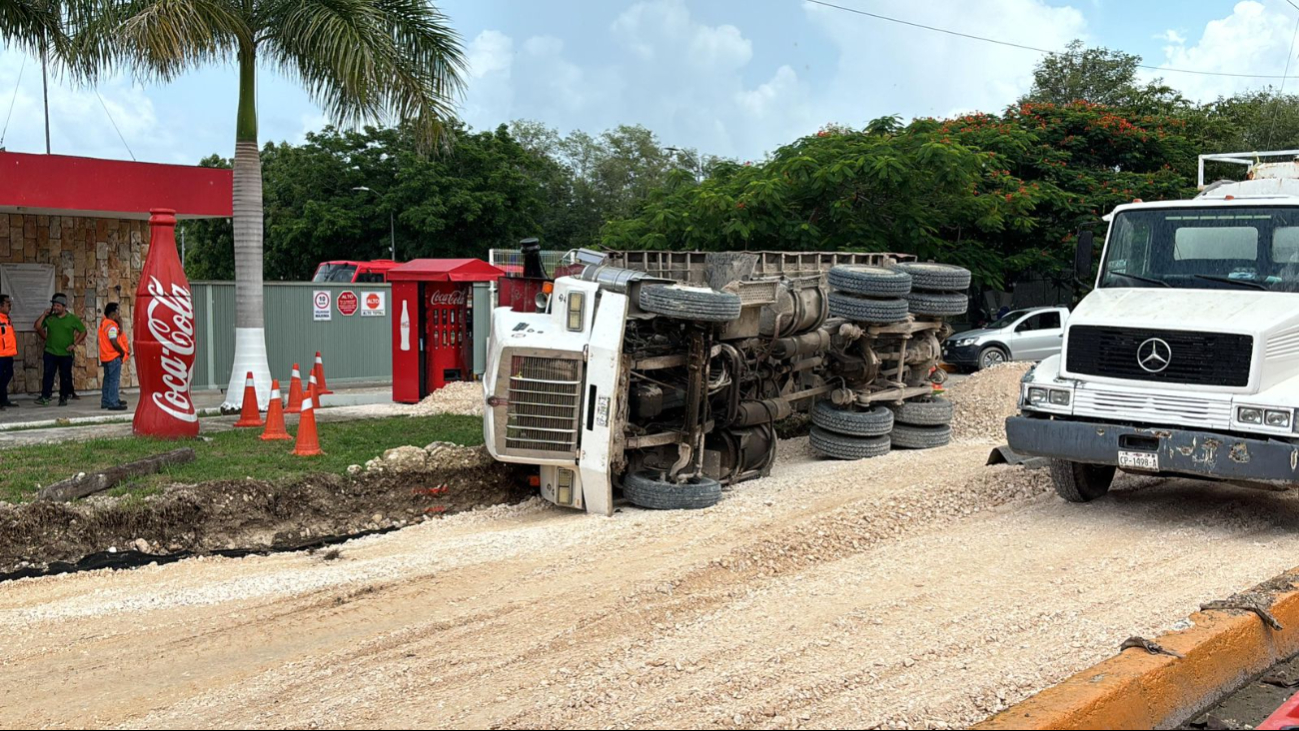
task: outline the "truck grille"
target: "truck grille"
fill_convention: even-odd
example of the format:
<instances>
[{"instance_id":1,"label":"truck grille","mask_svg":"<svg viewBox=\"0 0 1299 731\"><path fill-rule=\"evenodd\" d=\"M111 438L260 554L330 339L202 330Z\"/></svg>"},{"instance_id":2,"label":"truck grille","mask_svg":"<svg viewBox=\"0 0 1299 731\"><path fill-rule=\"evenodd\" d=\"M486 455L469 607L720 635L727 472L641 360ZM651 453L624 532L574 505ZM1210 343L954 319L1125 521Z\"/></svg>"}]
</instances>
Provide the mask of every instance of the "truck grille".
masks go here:
<instances>
[{"instance_id":1,"label":"truck grille","mask_svg":"<svg viewBox=\"0 0 1299 731\"><path fill-rule=\"evenodd\" d=\"M514 356L510 373L506 431L506 447L510 449L529 450L570 454L576 451L580 412L581 362L577 360L520 356Z\"/></svg>"},{"instance_id":2,"label":"truck grille","mask_svg":"<svg viewBox=\"0 0 1299 731\"><path fill-rule=\"evenodd\" d=\"M1069 328L1067 370L1073 373L1106 377L1168 383L1242 387L1248 384L1254 338L1248 335L1079 325ZM1149 372L1138 361L1138 351L1142 344L1155 337L1166 342L1171 353L1168 365L1162 372Z\"/></svg>"},{"instance_id":3,"label":"truck grille","mask_svg":"<svg viewBox=\"0 0 1299 731\"><path fill-rule=\"evenodd\" d=\"M1087 416L1113 420L1138 422L1154 424L1185 424L1207 428L1230 429L1231 403L1229 398L1213 399L1152 395L1131 391L1080 389L1075 392L1074 414L1080 416Z\"/></svg>"}]
</instances>

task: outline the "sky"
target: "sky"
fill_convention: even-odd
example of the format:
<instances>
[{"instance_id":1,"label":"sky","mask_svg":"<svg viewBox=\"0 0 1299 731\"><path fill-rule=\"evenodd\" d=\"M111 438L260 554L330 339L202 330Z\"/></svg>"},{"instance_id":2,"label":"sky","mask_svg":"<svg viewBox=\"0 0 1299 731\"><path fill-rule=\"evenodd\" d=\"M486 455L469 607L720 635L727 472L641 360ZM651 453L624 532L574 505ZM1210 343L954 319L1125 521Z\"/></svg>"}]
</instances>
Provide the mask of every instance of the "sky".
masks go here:
<instances>
[{"instance_id":1,"label":"sky","mask_svg":"<svg viewBox=\"0 0 1299 731\"><path fill-rule=\"evenodd\" d=\"M435 0L460 34L468 63L459 116L476 129L489 129L514 119L534 119L561 130L597 132L623 123L649 126L664 144L740 159L755 159L829 123L857 126L882 115L939 117L971 111L999 111L1029 89L1039 53L909 27L799 0ZM1061 49L1072 39L1134 53L1161 70L1142 70L1143 78L1159 77L1191 98L1204 100L1281 81L1186 74L1171 69L1282 76L1299 24L1299 9L1287 1L1133 0L830 0L835 4L900 19L1047 49ZM76 87L54 74L48 88L53 153L191 164L212 153L232 156L238 76L231 65L199 68L166 85L122 75L102 81L96 88ZM15 49L0 49L0 120L8 119L0 145L12 151L44 152L40 62ZM330 121L296 83L263 68L258 95L261 141L298 141ZM1287 84L1299 93L1299 61L1293 62Z\"/></svg>"}]
</instances>

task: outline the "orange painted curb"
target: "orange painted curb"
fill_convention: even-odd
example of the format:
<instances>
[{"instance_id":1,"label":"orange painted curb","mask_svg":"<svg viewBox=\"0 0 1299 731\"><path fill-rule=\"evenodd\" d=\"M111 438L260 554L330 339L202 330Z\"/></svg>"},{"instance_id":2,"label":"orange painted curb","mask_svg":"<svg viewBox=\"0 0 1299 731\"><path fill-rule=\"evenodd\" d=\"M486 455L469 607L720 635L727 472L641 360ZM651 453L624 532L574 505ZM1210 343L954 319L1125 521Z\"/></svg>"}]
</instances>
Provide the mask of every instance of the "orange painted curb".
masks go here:
<instances>
[{"instance_id":1,"label":"orange painted curb","mask_svg":"<svg viewBox=\"0 0 1299 731\"><path fill-rule=\"evenodd\" d=\"M978 729L1133 729L1165 728L1179 725L1223 698L1274 664L1299 652L1299 592L1289 591L1275 596L1270 611L1285 629L1272 630L1253 612L1211 610L1190 615L1194 627L1161 635L1156 642L1164 648L1184 654L1184 658L1151 654L1139 649L1129 649L1047 689L974 727Z\"/></svg>"}]
</instances>

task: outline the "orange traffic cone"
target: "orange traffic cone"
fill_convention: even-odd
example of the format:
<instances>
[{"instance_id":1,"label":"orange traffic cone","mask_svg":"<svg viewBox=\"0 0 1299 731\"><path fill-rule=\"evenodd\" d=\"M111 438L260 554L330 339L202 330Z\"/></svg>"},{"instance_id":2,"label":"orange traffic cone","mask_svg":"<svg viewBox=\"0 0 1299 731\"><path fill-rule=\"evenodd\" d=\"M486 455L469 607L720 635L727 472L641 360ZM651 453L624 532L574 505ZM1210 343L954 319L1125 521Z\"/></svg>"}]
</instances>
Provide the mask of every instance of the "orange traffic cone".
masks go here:
<instances>
[{"instance_id":1,"label":"orange traffic cone","mask_svg":"<svg viewBox=\"0 0 1299 731\"><path fill-rule=\"evenodd\" d=\"M285 413L294 414L300 413L304 396L299 368L299 364L294 363L292 371L288 397L288 406Z\"/></svg>"},{"instance_id":2,"label":"orange traffic cone","mask_svg":"<svg viewBox=\"0 0 1299 731\"><path fill-rule=\"evenodd\" d=\"M273 380L265 432L260 438L265 441L288 440L293 438L286 432L282 402L278 380Z\"/></svg>"},{"instance_id":3,"label":"orange traffic cone","mask_svg":"<svg viewBox=\"0 0 1299 731\"><path fill-rule=\"evenodd\" d=\"M295 447L291 454L298 456L316 456L324 454L320 449L314 413L316 393L314 387L309 389L303 402Z\"/></svg>"},{"instance_id":4,"label":"orange traffic cone","mask_svg":"<svg viewBox=\"0 0 1299 731\"><path fill-rule=\"evenodd\" d=\"M247 372L245 386L245 391L242 402L241 419L234 424L235 427L258 427L263 425L259 412L254 381L252 372Z\"/></svg>"},{"instance_id":5,"label":"orange traffic cone","mask_svg":"<svg viewBox=\"0 0 1299 731\"><path fill-rule=\"evenodd\" d=\"M327 395L335 392L329 389L326 383L325 374L321 352L317 351L315 355L315 361L313 370L319 389L319 395Z\"/></svg>"}]
</instances>

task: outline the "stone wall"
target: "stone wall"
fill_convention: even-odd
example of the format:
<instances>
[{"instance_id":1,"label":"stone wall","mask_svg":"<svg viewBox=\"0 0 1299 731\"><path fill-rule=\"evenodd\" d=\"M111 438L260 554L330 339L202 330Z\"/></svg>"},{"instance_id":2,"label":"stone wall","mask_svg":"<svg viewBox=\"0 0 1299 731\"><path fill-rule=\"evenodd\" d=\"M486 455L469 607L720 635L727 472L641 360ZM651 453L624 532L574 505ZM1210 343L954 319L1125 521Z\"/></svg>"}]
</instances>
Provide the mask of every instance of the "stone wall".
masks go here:
<instances>
[{"instance_id":1,"label":"stone wall","mask_svg":"<svg viewBox=\"0 0 1299 731\"><path fill-rule=\"evenodd\" d=\"M149 234L147 221L88 217L20 214L0 214L0 263L27 263L52 264L55 268L55 289L70 296L70 309L82 319L88 330L86 341L76 353L74 384L77 391L99 390L102 370L99 364L97 331L104 305L118 301L129 339L132 335L133 301L143 263L147 257ZM35 323L14 323L19 332L19 351L11 393L40 393L43 343L34 332L28 331ZM122 387L133 387L139 384L132 363L129 359L122 373Z\"/></svg>"}]
</instances>

